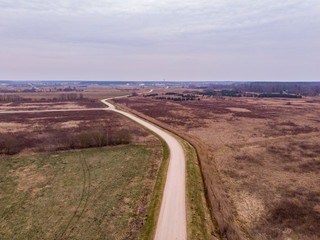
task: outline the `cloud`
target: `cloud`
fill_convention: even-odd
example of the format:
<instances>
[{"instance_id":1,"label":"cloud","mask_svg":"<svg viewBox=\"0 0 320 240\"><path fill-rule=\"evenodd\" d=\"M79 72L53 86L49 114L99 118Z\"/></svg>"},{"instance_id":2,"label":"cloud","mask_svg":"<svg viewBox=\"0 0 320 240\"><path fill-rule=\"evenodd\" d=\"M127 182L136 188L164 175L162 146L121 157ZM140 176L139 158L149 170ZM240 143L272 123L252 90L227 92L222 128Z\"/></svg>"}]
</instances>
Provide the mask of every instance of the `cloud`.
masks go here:
<instances>
[{"instance_id":1,"label":"cloud","mask_svg":"<svg viewBox=\"0 0 320 240\"><path fill-rule=\"evenodd\" d=\"M104 66L104 61L114 68L106 67L105 74L121 69L124 78L129 75L124 74L123 66L116 67L109 60L113 58L117 64L121 64L121 58L128 65L140 69L138 62L145 61L146 65L156 73L170 69L170 75L183 79L183 65L179 65L175 73L171 66L178 60L184 64L189 77L198 75L204 78L222 78L224 71L236 70L234 74L224 72L226 78L243 78L264 75L272 76L271 71L278 68L271 62L276 62L286 70L278 76L288 78L308 72L319 78L319 71L313 69L313 63L319 61L319 31L315 31L320 27L320 2L316 0L286 0L282 1L274 0L257 1L251 0L168 0L161 1L149 0L94 0L90 1L84 0L0 0L0 39L1 43L0 72L7 72L6 76L14 75L14 62L16 62L16 72L23 68L24 61L17 61L16 58L33 59L28 64L28 75L40 62L49 74L63 68L59 61L73 69L72 61L85 66L83 71L92 72L89 68L96 69L94 65ZM11 56L11 64L7 63L3 56ZM157 59L166 60L169 64L160 64ZM293 71L291 66L300 66L304 67ZM237 70L236 64L241 65L244 70ZM136 72L139 78L145 74ZM256 66L256 70L249 69L252 65ZM99 71L102 78L103 67ZM122 73L111 73L115 76ZM305 62L311 63L305 66ZM74 76L80 76L73 72Z\"/></svg>"}]
</instances>

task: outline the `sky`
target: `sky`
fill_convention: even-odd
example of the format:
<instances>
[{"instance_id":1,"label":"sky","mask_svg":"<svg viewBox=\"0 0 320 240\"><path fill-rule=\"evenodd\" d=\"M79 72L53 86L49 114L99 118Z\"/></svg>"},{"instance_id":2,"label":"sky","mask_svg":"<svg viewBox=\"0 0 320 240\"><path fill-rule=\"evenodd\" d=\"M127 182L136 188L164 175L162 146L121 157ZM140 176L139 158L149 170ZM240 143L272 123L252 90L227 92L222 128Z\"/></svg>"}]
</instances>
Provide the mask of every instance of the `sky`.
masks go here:
<instances>
[{"instance_id":1,"label":"sky","mask_svg":"<svg viewBox=\"0 0 320 240\"><path fill-rule=\"evenodd\" d=\"M116 81L293 81L320 81L320 0L134 0L0 0L0 80L93 80Z\"/></svg>"}]
</instances>

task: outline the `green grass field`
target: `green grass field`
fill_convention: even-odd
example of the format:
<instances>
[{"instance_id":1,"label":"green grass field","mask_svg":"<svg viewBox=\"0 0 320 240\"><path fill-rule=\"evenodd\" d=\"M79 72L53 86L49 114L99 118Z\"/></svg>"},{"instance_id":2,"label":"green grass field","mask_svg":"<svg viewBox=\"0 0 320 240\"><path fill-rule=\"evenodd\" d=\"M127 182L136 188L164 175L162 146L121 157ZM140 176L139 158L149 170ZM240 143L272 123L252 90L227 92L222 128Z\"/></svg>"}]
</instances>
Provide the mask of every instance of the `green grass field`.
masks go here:
<instances>
[{"instance_id":1,"label":"green grass field","mask_svg":"<svg viewBox=\"0 0 320 240\"><path fill-rule=\"evenodd\" d=\"M0 157L0 239L133 239L137 237L147 216L147 210L159 165L162 157L161 146L144 146L131 145L118 147L95 149L23 156Z\"/></svg>"}]
</instances>

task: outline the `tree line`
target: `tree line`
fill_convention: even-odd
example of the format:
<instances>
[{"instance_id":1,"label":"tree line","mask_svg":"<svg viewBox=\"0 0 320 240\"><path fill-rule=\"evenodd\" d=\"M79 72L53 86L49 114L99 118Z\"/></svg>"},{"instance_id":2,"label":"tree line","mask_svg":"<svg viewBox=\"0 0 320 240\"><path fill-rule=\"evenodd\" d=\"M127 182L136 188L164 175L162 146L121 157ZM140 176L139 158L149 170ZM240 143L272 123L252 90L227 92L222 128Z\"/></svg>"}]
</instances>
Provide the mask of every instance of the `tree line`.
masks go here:
<instances>
[{"instance_id":1,"label":"tree line","mask_svg":"<svg viewBox=\"0 0 320 240\"><path fill-rule=\"evenodd\" d=\"M242 93L242 94L247 92L251 93L276 94L283 94L283 95L287 94L294 95L311 96L315 96L320 94L320 82L247 82L243 83L219 84L209 84L205 86L197 87L205 90L203 91L209 91L220 90L222 89L228 91L237 91ZM234 96L236 93L231 95ZM284 97L286 96L281 96Z\"/></svg>"},{"instance_id":2,"label":"tree line","mask_svg":"<svg viewBox=\"0 0 320 240\"><path fill-rule=\"evenodd\" d=\"M84 99L84 96L81 92L80 94L74 93L64 93L53 97L54 98L41 98L40 101L67 101L80 100ZM31 98L26 98L19 95L13 94L15 95L11 95L3 94L5 95L0 95L0 102L20 102L33 101L33 99ZM39 101L38 99L37 101Z\"/></svg>"},{"instance_id":3,"label":"tree line","mask_svg":"<svg viewBox=\"0 0 320 240\"><path fill-rule=\"evenodd\" d=\"M50 135L44 139L38 140L29 139L13 134L0 134L0 154L8 155L12 155L16 154L20 152L26 148L34 148L37 152L48 151L65 150L87 148L99 147L117 145L125 144L129 144L132 140L132 135L129 130L124 129L115 131L106 131L102 129L92 129L90 130L82 131L78 133L71 133L60 135Z\"/></svg>"}]
</instances>

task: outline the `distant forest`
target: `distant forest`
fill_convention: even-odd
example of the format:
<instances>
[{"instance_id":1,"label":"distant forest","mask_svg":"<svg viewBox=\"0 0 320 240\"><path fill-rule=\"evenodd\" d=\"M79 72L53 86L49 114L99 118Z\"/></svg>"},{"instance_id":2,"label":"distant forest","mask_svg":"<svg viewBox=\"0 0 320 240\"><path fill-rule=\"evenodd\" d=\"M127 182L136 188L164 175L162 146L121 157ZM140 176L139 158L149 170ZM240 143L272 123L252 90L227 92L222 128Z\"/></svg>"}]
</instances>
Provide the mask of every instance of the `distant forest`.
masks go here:
<instances>
[{"instance_id":1,"label":"distant forest","mask_svg":"<svg viewBox=\"0 0 320 240\"><path fill-rule=\"evenodd\" d=\"M0 92L5 93L17 92L19 90L11 89L15 87L26 88L23 92L31 92L35 91L35 88L54 87L58 91L83 91L75 88L78 87L86 87L90 85L95 85L99 86L108 85L122 85L135 86L137 89L145 86L154 87L168 86L171 87L179 87L195 89L202 89L210 91L218 90L219 91L224 90L235 91L232 93L228 92L224 92L221 94L228 96L231 94L233 96L238 95L246 95L249 93L266 94L268 95L260 95L265 97L272 96L269 94L285 94L303 96L315 96L320 94L320 82L248 82L206 81L189 82L177 81L102 81L8 81L0 80Z\"/></svg>"},{"instance_id":2,"label":"distant forest","mask_svg":"<svg viewBox=\"0 0 320 240\"><path fill-rule=\"evenodd\" d=\"M200 87L196 87L195 85L190 85L189 88L195 87L200 89L204 89L208 91L213 90L226 90L233 91L238 94L243 93L259 93L264 94L264 97L266 97L270 94L290 94L306 96L315 96L320 94L320 82L285 82L287 83L281 82L251 82L247 83L242 83L220 84L210 84L204 85Z\"/></svg>"}]
</instances>

